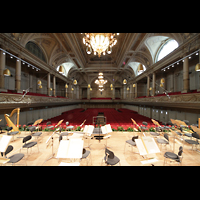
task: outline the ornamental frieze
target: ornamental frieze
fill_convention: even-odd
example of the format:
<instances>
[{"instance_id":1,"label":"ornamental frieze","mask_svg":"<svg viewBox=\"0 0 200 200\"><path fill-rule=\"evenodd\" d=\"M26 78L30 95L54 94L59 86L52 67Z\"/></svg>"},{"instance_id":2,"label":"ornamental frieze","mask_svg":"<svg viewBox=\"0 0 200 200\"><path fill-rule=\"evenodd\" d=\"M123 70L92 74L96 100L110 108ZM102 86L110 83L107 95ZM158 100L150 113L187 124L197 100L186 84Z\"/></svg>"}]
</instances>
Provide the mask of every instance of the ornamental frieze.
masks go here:
<instances>
[{"instance_id":1,"label":"ornamental frieze","mask_svg":"<svg viewBox=\"0 0 200 200\"><path fill-rule=\"evenodd\" d=\"M71 101L71 99L62 98L48 97L49 96L45 97L40 97L28 95L24 97L22 96L24 95L12 94L0 93L0 104L9 103L9 104L14 103L12 104L17 103L28 104L33 103L39 103L62 102Z\"/></svg>"},{"instance_id":2,"label":"ornamental frieze","mask_svg":"<svg viewBox=\"0 0 200 200\"><path fill-rule=\"evenodd\" d=\"M173 103L177 102L182 103L188 103L186 102L190 103L194 102L195 103L200 103L200 93L197 93L193 94L187 94L173 95L165 96L161 96L155 97L157 96L145 98L135 98L128 101L135 102L162 102Z\"/></svg>"}]
</instances>

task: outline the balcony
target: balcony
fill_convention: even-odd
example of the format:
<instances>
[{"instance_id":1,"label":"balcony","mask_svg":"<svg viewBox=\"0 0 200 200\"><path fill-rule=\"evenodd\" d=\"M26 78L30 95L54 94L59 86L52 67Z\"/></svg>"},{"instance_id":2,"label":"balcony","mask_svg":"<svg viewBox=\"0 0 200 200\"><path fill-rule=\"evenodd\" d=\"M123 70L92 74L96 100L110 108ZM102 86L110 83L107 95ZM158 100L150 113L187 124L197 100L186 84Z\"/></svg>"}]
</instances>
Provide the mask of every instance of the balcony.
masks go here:
<instances>
[{"instance_id":1,"label":"balcony","mask_svg":"<svg viewBox=\"0 0 200 200\"><path fill-rule=\"evenodd\" d=\"M156 96L148 97L129 98L123 99L99 98L83 99L77 100L79 99L73 99L62 97L54 97L48 96L44 94L32 93L27 93L23 98L23 94L13 93L8 93L0 92L0 105L1 109L13 109L17 107L24 108L29 107L52 106L56 106L56 105L60 106L70 104L86 103L101 104L110 104L117 103L139 105L151 106L166 107L189 109L195 109L196 111L200 110L200 92L194 91L193 92L187 93L176 92L172 93L168 93L169 97L165 94L160 94Z\"/></svg>"},{"instance_id":2,"label":"balcony","mask_svg":"<svg viewBox=\"0 0 200 200\"><path fill-rule=\"evenodd\" d=\"M128 103L132 104L141 105L158 106L163 107L172 107L190 109L200 109L200 92L194 91L188 93L184 93L178 92L168 93L168 97L166 94L161 94L156 96L148 97L140 97L131 99L123 100L124 103Z\"/></svg>"},{"instance_id":3,"label":"balcony","mask_svg":"<svg viewBox=\"0 0 200 200\"><path fill-rule=\"evenodd\" d=\"M71 104L81 101L79 100L74 100L72 99L59 96L55 97L48 96L44 94L34 93L27 93L23 98L23 94L16 93L10 92L1 92L0 95L0 105L1 109L12 109L18 107L22 108L27 107L31 107L47 106L62 105Z\"/></svg>"}]
</instances>

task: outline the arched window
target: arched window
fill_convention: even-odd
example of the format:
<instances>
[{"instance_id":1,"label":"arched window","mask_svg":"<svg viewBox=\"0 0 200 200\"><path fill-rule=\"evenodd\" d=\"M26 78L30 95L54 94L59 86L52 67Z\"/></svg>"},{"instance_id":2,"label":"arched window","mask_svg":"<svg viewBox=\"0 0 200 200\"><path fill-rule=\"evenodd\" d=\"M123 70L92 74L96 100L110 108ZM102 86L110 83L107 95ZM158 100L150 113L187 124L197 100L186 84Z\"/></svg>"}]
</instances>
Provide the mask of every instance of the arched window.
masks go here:
<instances>
[{"instance_id":1,"label":"arched window","mask_svg":"<svg viewBox=\"0 0 200 200\"><path fill-rule=\"evenodd\" d=\"M38 45L31 41L30 41L26 44L25 48L27 49L36 56L42 60L46 62L46 60L45 56L43 52Z\"/></svg>"},{"instance_id":2,"label":"arched window","mask_svg":"<svg viewBox=\"0 0 200 200\"><path fill-rule=\"evenodd\" d=\"M160 60L164 57L170 53L175 49L178 47L178 42L177 44L176 40L172 39L168 40L161 46L161 47L157 54L156 58L156 62Z\"/></svg>"}]
</instances>

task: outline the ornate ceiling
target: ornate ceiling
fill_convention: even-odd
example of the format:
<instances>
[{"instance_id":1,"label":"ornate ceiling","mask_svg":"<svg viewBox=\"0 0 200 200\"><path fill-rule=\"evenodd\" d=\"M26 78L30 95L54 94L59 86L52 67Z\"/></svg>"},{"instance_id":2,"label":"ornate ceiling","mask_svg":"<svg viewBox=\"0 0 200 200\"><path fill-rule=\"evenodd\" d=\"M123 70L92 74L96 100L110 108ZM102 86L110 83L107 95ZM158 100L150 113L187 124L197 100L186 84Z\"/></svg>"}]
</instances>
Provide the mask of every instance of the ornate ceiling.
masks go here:
<instances>
[{"instance_id":1,"label":"ornate ceiling","mask_svg":"<svg viewBox=\"0 0 200 200\"><path fill-rule=\"evenodd\" d=\"M83 35L79 33L6 33L6 35L16 41L20 45L25 46L27 42L31 41L37 44L42 50L46 58L47 64L55 68L64 63L72 63L69 65L73 67L67 70L70 70L66 77L79 79L80 83L88 83L92 76L97 76L99 71L103 71L104 75L112 79L117 80L117 76L124 77L126 76L134 78L135 75L133 67L135 62L143 64L147 69L154 64L154 57L158 48L166 38L171 38L176 40L180 45L189 38L196 34L194 33L120 33L117 37L117 43L112 49L112 54L101 55L100 59L98 55L88 54L86 52L86 46L83 44L82 39Z\"/></svg>"},{"instance_id":2,"label":"ornate ceiling","mask_svg":"<svg viewBox=\"0 0 200 200\"><path fill-rule=\"evenodd\" d=\"M184 53L188 53L194 49L199 49L200 39L200 33L121 33L117 38L117 44L112 48L112 52L111 54L99 57L92 54L88 55L86 52L86 46L83 44L82 39L83 35L79 33L0 33L0 45L6 49L20 56L27 56L27 59L38 67L42 69L39 73L43 73L50 72L52 75L56 73L57 80L61 80L66 83L70 80L77 79L78 85L85 87L97 78L99 70L103 72L106 79L116 85L122 85L123 78L129 78L133 83L137 81L144 80L146 76L154 71L158 70L162 67L169 64L169 59L164 59L156 63L154 58L159 48L166 39L170 38L175 39L178 43L180 48L170 56L170 60L180 58ZM45 57L46 63L29 52L25 47L29 40L37 44L43 52ZM146 67L146 71L142 74L136 77L135 74L135 67L137 63L141 63ZM67 67L67 77L66 77L56 72L56 68L62 64Z\"/></svg>"}]
</instances>

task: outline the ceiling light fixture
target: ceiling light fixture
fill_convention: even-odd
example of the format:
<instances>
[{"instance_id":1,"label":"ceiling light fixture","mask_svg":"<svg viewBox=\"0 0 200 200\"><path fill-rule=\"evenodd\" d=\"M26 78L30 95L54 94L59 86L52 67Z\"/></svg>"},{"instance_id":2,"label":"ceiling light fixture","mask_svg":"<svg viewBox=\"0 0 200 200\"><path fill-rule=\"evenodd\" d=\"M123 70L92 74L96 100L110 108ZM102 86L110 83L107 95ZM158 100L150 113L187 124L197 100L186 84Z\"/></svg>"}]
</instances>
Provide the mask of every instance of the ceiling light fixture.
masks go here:
<instances>
[{"instance_id":1,"label":"ceiling light fixture","mask_svg":"<svg viewBox=\"0 0 200 200\"><path fill-rule=\"evenodd\" d=\"M95 80L95 84L99 85L100 88L103 88L103 85L107 83L107 82L108 81L103 79L103 74L104 73L100 72L98 77L99 78Z\"/></svg>"},{"instance_id":2,"label":"ceiling light fixture","mask_svg":"<svg viewBox=\"0 0 200 200\"><path fill-rule=\"evenodd\" d=\"M184 62L184 59L188 57L190 60L191 58L191 57L193 54L198 55L200 50L199 48L198 50L197 50L190 54L186 56L171 64L160 70L162 71L166 71L164 70L169 69L170 66L174 67L174 64L180 65L179 64L180 61Z\"/></svg>"},{"instance_id":3,"label":"ceiling light fixture","mask_svg":"<svg viewBox=\"0 0 200 200\"><path fill-rule=\"evenodd\" d=\"M77 81L76 78L73 82L74 85L77 85Z\"/></svg>"},{"instance_id":4,"label":"ceiling light fixture","mask_svg":"<svg viewBox=\"0 0 200 200\"><path fill-rule=\"evenodd\" d=\"M115 37L115 33L84 33L83 42L87 47L86 50L87 53L90 54L92 53L92 48L94 52L94 54L95 56L97 52L98 53L98 57L100 57L102 52L104 56L106 51L109 54L111 54L112 50L112 47L117 43L117 39ZM116 34L119 35L119 33Z\"/></svg>"},{"instance_id":5,"label":"ceiling light fixture","mask_svg":"<svg viewBox=\"0 0 200 200\"><path fill-rule=\"evenodd\" d=\"M125 78L123 81L124 86L126 83L127 85L127 80Z\"/></svg>"},{"instance_id":6,"label":"ceiling light fixture","mask_svg":"<svg viewBox=\"0 0 200 200\"><path fill-rule=\"evenodd\" d=\"M61 64L58 71L60 74L64 74L64 68Z\"/></svg>"},{"instance_id":7,"label":"ceiling light fixture","mask_svg":"<svg viewBox=\"0 0 200 200\"><path fill-rule=\"evenodd\" d=\"M31 65L33 70L35 67L36 71L39 71L40 69L27 62L20 58L16 56L5 50L1 48L0 49L2 52L3 50L3 55L7 54L5 53L9 54L11 59L13 58L13 57L17 59L18 63L20 61L22 61L23 66L24 64L28 64L27 65L29 68Z\"/></svg>"},{"instance_id":8,"label":"ceiling light fixture","mask_svg":"<svg viewBox=\"0 0 200 200\"><path fill-rule=\"evenodd\" d=\"M3 70L4 77L5 76L11 76L10 70L6 68L6 69Z\"/></svg>"},{"instance_id":9,"label":"ceiling light fixture","mask_svg":"<svg viewBox=\"0 0 200 200\"><path fill-rule=\"evenodd\" d=\"M138 72L143 72L144 70L143 65L140 63L138 66Z\"/></svg>"}]
</instances>

